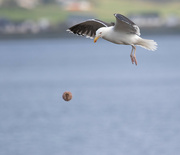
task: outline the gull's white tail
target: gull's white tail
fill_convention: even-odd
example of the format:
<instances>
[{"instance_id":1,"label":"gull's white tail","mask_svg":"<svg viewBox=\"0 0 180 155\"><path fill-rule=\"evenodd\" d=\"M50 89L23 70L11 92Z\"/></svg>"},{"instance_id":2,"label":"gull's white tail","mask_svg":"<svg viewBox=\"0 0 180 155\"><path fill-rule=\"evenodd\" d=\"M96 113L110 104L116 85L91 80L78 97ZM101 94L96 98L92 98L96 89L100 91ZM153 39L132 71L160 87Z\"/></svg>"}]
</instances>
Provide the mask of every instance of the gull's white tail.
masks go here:
<instances>
[{"instance_id":1,"label":"gull's white tail","mask_svg":"<svg viewBox=\"0 0 180 155\"><path fill-rule=\"evenodd\" d=\"M157 49L157 43L153 40L149 40L140 38L137 43L137 45L138 45L144 48L149 50L154 51Z\"/></svg>"}]
</instances>

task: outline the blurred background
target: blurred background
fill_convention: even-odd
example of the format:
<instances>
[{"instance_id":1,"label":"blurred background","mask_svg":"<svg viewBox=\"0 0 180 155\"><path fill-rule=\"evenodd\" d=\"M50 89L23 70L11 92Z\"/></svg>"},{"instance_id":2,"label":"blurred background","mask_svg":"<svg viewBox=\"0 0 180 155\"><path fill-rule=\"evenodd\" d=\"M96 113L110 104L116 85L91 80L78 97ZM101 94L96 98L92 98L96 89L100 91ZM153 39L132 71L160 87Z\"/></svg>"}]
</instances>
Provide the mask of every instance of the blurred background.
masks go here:
<instances>
[{"instance_id":1,"label":"blurred background","mask_svg":"<svg viewBox=\"0 0 180 155\"><path fill-rule=\"evenodd\" d=\"M101 0L97 1L93 0L31 0L0 0L0 38L11 37L16 36L20 37L27 35L44 35L58 35L65 33L65 29L70 26L78 22L91 18L99 18L108 22L114 21L113 13L120 13L128 17L133 20L136 24L140 26L142 30L147 29L154 29L150 32L157 33L157 32L166 33L173 32L175 33L180 31L180 0L170 0L172 1L164 0L114 0L110 1L106 0Z\"/></svg>"},{"instance_id":2,"label":"blurred background","mask_svg":"<svg viewBox=\"0 0 180 155\"><path fill-rule=\"evenodd\" d=\"M101 0L97 1L93 0L0 0L0 155L7 155L82 155L177 155L180 151L180 83L180 66L179 62L180 54L179 46L180 40L180 0ZM120 13L130 18L140 27L142 38L155 40L158 44L158 50L153 52L137 47L136 54L138 65L132 65L130 58L131 46L112 44L100 38L95 45L92 40L65 32L67 28L79 22L92 18L97 18L109 22L115 21L113 13ZM73 96L72 101L66 102L62 99L62 94L66 91L71 91Z\"/></svg>"}]
</instances>

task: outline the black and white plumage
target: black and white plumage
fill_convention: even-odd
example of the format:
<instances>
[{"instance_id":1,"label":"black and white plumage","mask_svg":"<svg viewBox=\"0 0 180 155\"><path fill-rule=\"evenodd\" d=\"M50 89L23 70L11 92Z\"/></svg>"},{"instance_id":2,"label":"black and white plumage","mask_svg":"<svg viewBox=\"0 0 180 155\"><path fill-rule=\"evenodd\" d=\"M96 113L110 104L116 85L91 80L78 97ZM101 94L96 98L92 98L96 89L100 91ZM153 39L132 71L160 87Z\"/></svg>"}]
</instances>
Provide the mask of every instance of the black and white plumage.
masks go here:
<instances>
[{"instance_id":1,"label":"black and white plumage","mask_svg":"<svg viewBox=\"0 0 180 155\"><path fill-rule=\"evenodd\" d=\"M94 38L94 42L96 42L100 37L108 41L118 44L130 45L132 46L132 50L130 55L132 63L135 63L137 66L136 54L135 56L136 49L135 45L138 45L146 49L151 50L153 51L157 49L157 43L152 40L150 40L144 39L140 37L140 30L138 26L136 24L126 17L120 14L113 14L116 18L116 23L107 23L97 19L91 19L73 26L68 29L67 31L71 31L70 32L78 35L85 36L88 38Z\"/></svg>"},{"instance_id":2,"label":"black and white plumage","mask_svg":"<svg viewBox=\"0 0 180 155\"><path fill-rule=\"evenodd\" d=\"M90 19L86 21L78 24L71 27L66 31L68 31L75 34L82 36L87 36L85 37L93 39L95 37L96 33L97 30L102 27L108 27L116 25L113 23L110 24L97 19Z\"/></svg>"}]
</instances>

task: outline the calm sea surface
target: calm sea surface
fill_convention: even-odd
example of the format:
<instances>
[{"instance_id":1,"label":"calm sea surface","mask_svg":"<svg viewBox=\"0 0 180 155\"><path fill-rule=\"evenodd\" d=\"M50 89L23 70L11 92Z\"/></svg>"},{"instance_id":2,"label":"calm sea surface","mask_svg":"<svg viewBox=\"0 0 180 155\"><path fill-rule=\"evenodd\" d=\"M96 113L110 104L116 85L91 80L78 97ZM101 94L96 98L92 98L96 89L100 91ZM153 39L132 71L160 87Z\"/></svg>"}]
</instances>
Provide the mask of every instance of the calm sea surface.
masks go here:
<instances>
[{"instance_id":1,"label":"calm sea surface","mask_svg":"<svg viewBox=\"0 0 180 155\"><path fill-rule=\"evenodd\" d=\"M137 48L137 54L138 66L132 65L130 59L131 46L116 45L100 39L95 45L92 40L82 38L64 39L19 40L12 40L0 41L0 155L178 155L180 152L180 36L176 35L169 36L155 36L144 36L144 38L154 39L158 44L158 50L154 52L148 51L140 47ZM73 95L73 99L66 103L62 98L63 91L71 91Z\"/></svg>"}]
</instances>

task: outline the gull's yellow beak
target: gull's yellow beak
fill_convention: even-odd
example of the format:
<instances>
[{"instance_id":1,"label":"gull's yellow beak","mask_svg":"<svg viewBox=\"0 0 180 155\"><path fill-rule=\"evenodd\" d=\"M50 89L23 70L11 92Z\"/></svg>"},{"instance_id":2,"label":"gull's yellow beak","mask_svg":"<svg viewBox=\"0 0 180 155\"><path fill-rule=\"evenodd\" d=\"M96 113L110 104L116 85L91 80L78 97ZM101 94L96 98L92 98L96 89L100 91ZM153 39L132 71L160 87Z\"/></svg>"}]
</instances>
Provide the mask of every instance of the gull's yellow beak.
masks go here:
<instances>
[{"instance_id":1,"label":"gull's yellow beak","mask_svg":"<svg viewBox=\"0 0 180 155\"><path fill-rule=\"evenodd\" d=\"M95 44L99 38L100 38L100 36L96 36L98 37L95 37L94 42Z\"/></svg>"}]
</instances>

